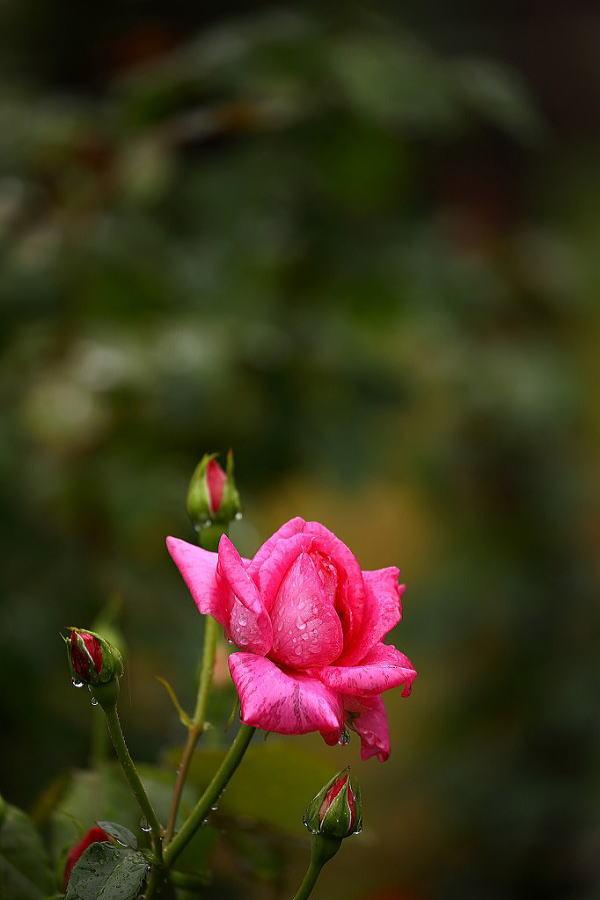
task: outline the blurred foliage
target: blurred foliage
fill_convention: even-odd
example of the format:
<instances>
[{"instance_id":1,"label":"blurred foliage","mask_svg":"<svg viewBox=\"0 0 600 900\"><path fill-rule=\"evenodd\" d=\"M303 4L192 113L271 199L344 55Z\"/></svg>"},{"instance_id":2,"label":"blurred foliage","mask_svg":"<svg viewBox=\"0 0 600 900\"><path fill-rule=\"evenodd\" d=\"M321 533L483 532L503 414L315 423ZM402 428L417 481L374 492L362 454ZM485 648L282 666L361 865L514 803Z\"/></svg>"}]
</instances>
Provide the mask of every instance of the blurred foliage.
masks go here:
<instances>
[{"instance_id":1,"label":"blurred foliage","mask_svg":"<svg viewBox=\"0 0 600 900\"><path fill-rule=\"evenodd\" d=\"M595 898L598 890L598 729L596 723L600 407L598 403L598 147L567 145L549 131L514 71L471 53L442 55L389 18L349 10L345 17L295 11L261 12L202 28L184 3L155 15L55 1L6 3L0 117L1 360L0 479L2 546L0 632L1 789L9 800L28 806L52 778L102 755L92 710L69 685L59 631L103 616L126 633L128 663L121 708L134 755L150 762L181 741L181 724L154 675L166 676L189 708L202 626L163 548L164 535L192 536L183 510L188 479L203 451L232 447L247 518L235 526L236 544L247 554L280 522L296 514L319 518L351 545L366 568L398 563L410 588L397 642L422 672L410 702L389 696L394 754L385 766L357 764L365 798L366 831L322 877L321 897L369 900ZM306 843L280 833L281 821L228 830L226 817L239 817L234 781L222 811L225 837L214 849L215 880L206 897L287 897L303 865ZM85 830L100 816L135 827L124 798L108 802L112 788L97 808L60 806L60 791L42 796L48 813L59 802L62 849L75 818ZM263 759L307 747L323 760L312 767L314 786L357 755L356 747L327 749L317 739L271 740ZM232 702L222 648L212 719L224 723ZM267 808L278 791L262 769L253 788ZM72 800L101 770L65 777ZM217 727L205 736L214 755L227 738ZM122 620L114 620L114 596L123 598ZM298 785L311 783L310 764Z\"/></svg>"}]
</instances>

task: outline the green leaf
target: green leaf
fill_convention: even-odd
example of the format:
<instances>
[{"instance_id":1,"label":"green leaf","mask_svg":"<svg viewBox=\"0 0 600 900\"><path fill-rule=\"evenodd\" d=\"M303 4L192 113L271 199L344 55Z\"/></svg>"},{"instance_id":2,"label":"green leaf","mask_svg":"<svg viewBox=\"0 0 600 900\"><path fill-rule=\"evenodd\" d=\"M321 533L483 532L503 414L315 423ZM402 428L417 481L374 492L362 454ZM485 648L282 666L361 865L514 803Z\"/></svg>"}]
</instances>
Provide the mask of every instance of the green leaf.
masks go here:
<instances>
[{"instance_id":1,"label":"green leaf","mask_svg":"<svg viewBox=\"0 0 600 900\"><path fill-rule=\"evenodd\" d=\"M168 680L159 676L155 676L157 679L163 686L167 692L176 710L177 710L180 721L184 727L191 728L194 724L191 718L182 706L178 698L174 689Z\"/></svg>"},{"instance_id":2,"label":"green leaf","mask_svg":"<svg viewBox=\"0 0 600 900\"><path fill-rule=\"evenodd\" d=\"M279 741L249 748L239 769L218 803L220 812L233 816L250 817L281 830L298 835L304 810L320 786L332 776L332 769L323 759L289 743ZM189 773L189 781L200 792L207 786L224 755L224 751L200 750L194 754ZM178 764L181 752L177 750L167 754L167 762L174 766Z\"/></svg>"},{"instance_id":3,"label":"green leaf","mask_svg":"<svg viewBox=\"0 0 600 900\"><path fill-rule=\"evenodd\" d=\"M138 843L144 837L139 828L142 813L123 776L118 764L106 764L93 771L75 770L72 774L70 783L52 819L52 837L54 842L55 831L61 834L64 830L62 821L66 815L80 823L82 834L96 821L118 822L138 835ZM164 823L167 819L178 762L170 772L151 766L138 766L138 771L159 818ZM180 808L180 817L187 815L198 797L193 788L186 784Z\"/></svg>"},{"instance_id":4,"label":"green leaf","mask_svg":"<svg viewBox=\"0 0 600 900\"><path fill-rule=\"evenodd\" d=\"M97 843L90 846L80 858L70 876L66 900L136 900L147 874L148 864L146 857L141 852L122 850L107 843Z\"/></svg>"},{"instance_id":5,"label":"green leaf","mask_svg":"<svg viewBox=\"0 0 600 900\"><path fill-rule=\"evenodd\" d=\"M138 843L134 834L127 828L117 823L106 821L98 821L97 823L103 830L117 841L121 845L128 848L137 849Z\"/></svg>"},{"instance_id":6,"label":"green leaf","mask_svg":"<svg viewBox=\"0 0 600 900\"><path fill-rule=\"evenodd\" d=\"M53 889L52 875L41 840L28 817L17 808L3 803L3 813L0 825L0 897L12 900L35 900L46 897Z\"/></svg>"}]
</instances>

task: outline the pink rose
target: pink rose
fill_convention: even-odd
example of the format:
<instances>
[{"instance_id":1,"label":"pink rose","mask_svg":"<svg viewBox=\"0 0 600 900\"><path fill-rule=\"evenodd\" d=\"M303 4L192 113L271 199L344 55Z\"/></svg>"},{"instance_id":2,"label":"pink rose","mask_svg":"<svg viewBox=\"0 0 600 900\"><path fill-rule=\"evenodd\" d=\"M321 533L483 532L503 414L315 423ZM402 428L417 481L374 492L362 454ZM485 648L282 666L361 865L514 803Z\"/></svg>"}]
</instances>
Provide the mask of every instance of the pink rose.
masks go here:
<instances>
[{"instance_id":1,"label":"pink rose","mask_svg":"<svg viewBox=\"0 0 600 900\"><path fill-rule=\"evenodd\" d=\"M385 690L403 685L402 695L407 697L417 673L409 659L394 647L382 643L382 639L401 619L401 594L396 567L363 572L349 549L323 525L294 518L281 527L258 551L252 560L242 559L228 537L222 536L217 554L177 539L167 538L167 546L201 613L212 615L242 652L231 654L228 664L240 698L242 722L276 733L297 734L319 731L329 745L341 739L345 723L361 736L361 758L376 756L384 762L391 752L386 712L380 694Z\"/></svg>"}]
</instances>

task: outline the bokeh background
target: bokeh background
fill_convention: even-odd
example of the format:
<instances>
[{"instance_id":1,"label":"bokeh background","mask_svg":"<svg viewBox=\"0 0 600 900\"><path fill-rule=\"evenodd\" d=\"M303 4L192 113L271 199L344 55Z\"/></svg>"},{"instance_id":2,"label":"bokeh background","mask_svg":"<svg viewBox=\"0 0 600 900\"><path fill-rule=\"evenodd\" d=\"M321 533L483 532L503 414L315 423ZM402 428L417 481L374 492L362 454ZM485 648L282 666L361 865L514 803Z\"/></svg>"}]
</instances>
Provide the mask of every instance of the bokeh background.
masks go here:
<instances>
[{"instance_id":1,"label":"bokeh background","mask_svg":"<svg viewBox=\"0 0 600 900\"><path fill-rule=\"evenodd\" d=\"M351 760L364 787L366 828L325 872L316 896L336 900L490 900L600 897L600 842L597 613L599 572L600 11L594 3L423 3L279 6L233 3L4 0L0 14L1 479L0 791L48 828L57 807L92 774L66 775L102 752L97 713L69 682L59 630L109 619L127 647L127 676L121 707L133 752L170 772L184 731L155 675L167 677L190 706L203 625L163 547L166 533L194 540L183 506L188 479L202 452L234 447L246 518L233 529L240 550L250 554L272 530L293 514L322 520L352 547L364 568L399 564L406 584L405 620L392 636L421 672L410 700L387 695L393 740L391 761L359 763L356 742L331 750L314 737L268 740L247 791L246 815L232 785L230 806L215 816L214 880L205 897L290 898L308 851L299 816L321 781ZM222 658L208 747L216 754L232 699Z\"/></svg>"}]
</instances>

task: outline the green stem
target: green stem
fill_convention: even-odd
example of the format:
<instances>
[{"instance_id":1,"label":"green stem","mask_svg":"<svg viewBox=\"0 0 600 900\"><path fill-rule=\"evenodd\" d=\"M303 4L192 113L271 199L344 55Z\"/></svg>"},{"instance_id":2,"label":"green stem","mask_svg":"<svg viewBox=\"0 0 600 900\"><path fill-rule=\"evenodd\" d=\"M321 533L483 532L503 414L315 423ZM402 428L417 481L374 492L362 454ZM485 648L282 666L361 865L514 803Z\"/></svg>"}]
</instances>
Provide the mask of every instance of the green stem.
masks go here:
<instances>
[{"instance_id":1,"label":"green stem","mask_svg":"<svg viewBox=\"0 0 600 900\"><path fill-rule=\"evenodd\" d=\"M294 898L294 900L306 900L310 895L317 881L322 868L323 866L311 861L299 889Z\"/></svg>"},{"instance_id":2,"label":"green stem","mask_svg":"<svg viewBox=\"0 0 600 900\"><path fill-rule=\"evenodd\" d=\"M175 782L165 837L165 845L170 842L175 832L178 810L189 767L197 743L206 726L206 717L215 664L218 633L218 623L210 616L205 616L205 623L201 670L195 711L193 717L193 725L188 731L188 735L179 765ZM210 529L210 535L199 533L199 542L205 549L216 552L219 539L223 531L219 529L213 533L214 529Z\"/></svg>"},{"instance_id":3,"label":"green stem","mask_svg":"<svg viewBox=\"0 0 600 900\"><path fill-rule=\"evenodd\" d=\"M93 687L93 693L102 706L105 714L109 733L117 756L130 787L150 827L152 847L156 856L158 864L162 862L161 827L155 811L147 795L129 752L124 737L117 711L116 702L116 692L114 702L110 702L108 697L102 691L110 685L101 685Z\"/></svg>"},{"instance_id":4,"label":"green stem","mask_svg":"<svg viewBox=\"0 0 600 900\"><path fill-rule=\"evenodd\" d=\"M210 616L206 616L205 621L204 640L201 672L196 705L193 720L196 727L203 729L206 723L206 715L210 691L212 685L216 654L218 632L219 624Z\"/></svg>"},{"instance_id":5,"label":"green stem","mask_svg":"<svg viewBox=\"0 0 600 900\"><path fill-rule=\"evenodd\" d=\"M150 872L146 885L146 889L144 894L145 900L151 900L155 897L160 877L160 871L157 866L153 866Z\"/></svg>"},{"instance_id":6,"label":"green stem","mask_svg":"<svg viewBox=\"0 0 600 900\"><path fill-rule=\"evenodd\" d=\"M310 895L315 886L323 866L337 853L341 844L341 840L336 838L332 838L321 834L313 835L311 851L311 860L303 880L293 900L306 900Z\"/></svg>"},{"instance_id":7,"label":"green stem","mask_svg":"<svg viewBox=\"0 0 600 900\"><path fill-rule=\"evenodd\" d=\"M229 782L239 765L255 731L254 726L242 725L226 756L205 791L180 830L167 847L164 856L165 866L170 867L183 850L207 817L211 809Z\"/></svg>"}]
</instances>

